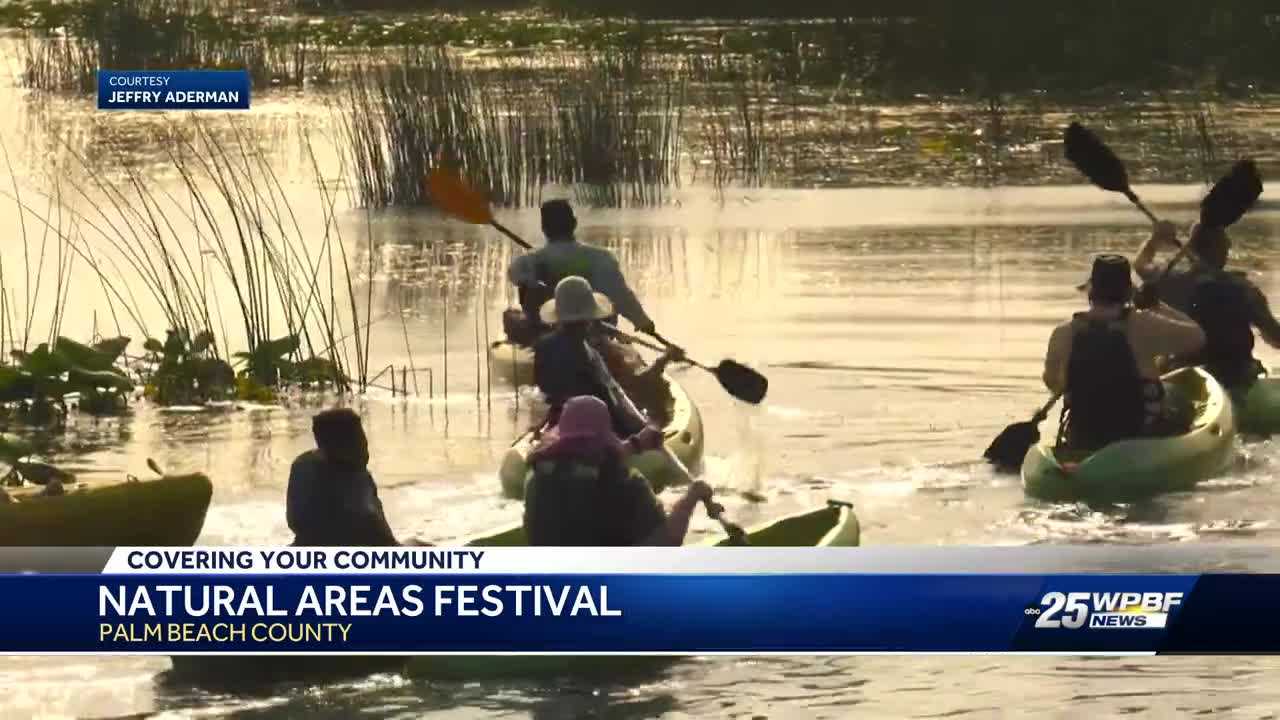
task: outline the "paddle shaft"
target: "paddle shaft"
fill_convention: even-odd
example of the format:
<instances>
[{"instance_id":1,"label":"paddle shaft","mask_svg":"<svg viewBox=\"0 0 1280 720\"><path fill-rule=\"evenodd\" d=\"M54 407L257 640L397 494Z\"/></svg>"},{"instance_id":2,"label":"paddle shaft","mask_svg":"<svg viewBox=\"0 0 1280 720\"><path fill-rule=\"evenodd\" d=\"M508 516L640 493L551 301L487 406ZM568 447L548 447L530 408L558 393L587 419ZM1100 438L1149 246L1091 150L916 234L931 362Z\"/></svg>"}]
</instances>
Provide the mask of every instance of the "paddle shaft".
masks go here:
<instances>
[{"instance_id":1,"label":"paddle shaft","mask_svg":"<svg viewBox=\"0 0 1280 720\"><path fill-rule=\"evenodd\" d=\"M656 352L665 352L671 347L678 347L663 338L656 333L647 333L664 344L660 345L649 342L606 323L600 323L606 327L608 332L620 338ZM713 373L715 370L687 357L679 361Z\"/></svg>"},{"instance_id":2,"label":"paddle shaft","mask_svg":"<svg viewBox=\"0 0 1280 720\"><path fill-rule=\"evenodd\" d=\"M512 231L494 219L490 219L489 224L505 235L522 248L526 250L533 250L532 246Z\"/></svg>"},{"instance_id":3,"label":"paddle shaft","mask_svg":"<svg viewBox=\"0 0 1280 720\"><path fill-rule=\"evenodd\" d=\"M1049 412L1062 396L1062 393L1055 393L1035 414L1032 419L1036 422L1042 421L1047 417Z\"/></svg>"},{"instance_id":4,"label":"paddle shaft","mask_svg":"<svg viewBox=\"0 0 1280 720\"><path fill-rule=\"evenodd\" d=\"M1153 224L1159 223L1158 218L1152 213L1131 189L1126 188L1123 193L1129 200L1133 204L1150 219Z\"/></svg>"}]
</instances>

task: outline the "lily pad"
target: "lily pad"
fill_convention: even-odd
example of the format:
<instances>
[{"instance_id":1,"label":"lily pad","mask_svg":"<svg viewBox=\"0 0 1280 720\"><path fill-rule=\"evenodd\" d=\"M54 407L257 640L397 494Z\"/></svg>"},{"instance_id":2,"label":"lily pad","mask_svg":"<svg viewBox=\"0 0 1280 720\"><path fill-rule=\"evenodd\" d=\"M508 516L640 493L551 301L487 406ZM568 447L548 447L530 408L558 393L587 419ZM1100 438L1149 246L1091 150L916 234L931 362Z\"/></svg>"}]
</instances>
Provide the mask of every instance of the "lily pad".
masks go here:
<instances>
[{"instance_id":1,"label":"lily pad","mask_svg":"<svg viewBox=\"0 0 1280 720\"><path fill-rule=\"evenodd\" d=\"M68 374L68 385L73 391L103 388L107 388L121 392L131 392L134 386L132 381L117 371L111 370L91 371L76 367L70 370Z\"/></svg>"}]
</instances>

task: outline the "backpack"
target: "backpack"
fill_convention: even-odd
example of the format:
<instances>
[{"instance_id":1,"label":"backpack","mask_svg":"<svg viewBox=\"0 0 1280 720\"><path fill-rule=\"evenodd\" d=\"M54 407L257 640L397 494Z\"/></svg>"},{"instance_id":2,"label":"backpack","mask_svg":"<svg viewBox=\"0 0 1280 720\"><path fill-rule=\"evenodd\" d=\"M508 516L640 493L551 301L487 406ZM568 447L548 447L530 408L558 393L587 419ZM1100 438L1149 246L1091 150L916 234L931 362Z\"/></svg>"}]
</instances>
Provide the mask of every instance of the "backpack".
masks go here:
<instances>
[{"instance_id":1,"label":"backpack","mask_svg":"<svg viewBox=\"0 0 1280 720\"><path fill-rule=\"evenodd\" d=\"M1091 452L1117 441L1142 435L1148 420L1148 384L1141 375L1126 333L1128 309L1119 318L1112 320L1091 318L1082 313L1075 316L1072 323L1075 327L1067 373L1063 428L1067 444L1071 449Z\"/></svg>"},{"instance_id":2,"label":"backpack","mask_svg":"<svg viewBox=\"0 0 1280 720\"><path fill-rule=\"evenodd\" d=\"M1224 273L1216 273L1205 277L1195 284L1192 290L1188 315L1200 325L1206 336L1206 342L1199 359L1208 371L1227 388L1239 387L1253 382L1257 374L1253 356L1254 338L1251 324L1250 299L1245 285Z\"/></svg>"}]
</instances>

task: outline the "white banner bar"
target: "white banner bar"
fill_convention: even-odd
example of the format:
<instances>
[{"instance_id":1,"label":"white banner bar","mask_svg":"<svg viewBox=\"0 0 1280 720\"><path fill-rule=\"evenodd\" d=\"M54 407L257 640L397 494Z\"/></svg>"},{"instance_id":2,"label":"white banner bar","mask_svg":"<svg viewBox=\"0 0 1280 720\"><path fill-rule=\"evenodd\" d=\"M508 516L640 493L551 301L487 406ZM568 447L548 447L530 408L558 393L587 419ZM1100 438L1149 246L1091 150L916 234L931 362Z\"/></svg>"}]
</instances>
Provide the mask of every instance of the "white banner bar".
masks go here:
<instances>
[{"instance_id":1,"label":"white banner bar","mask_svg":"<svg viewBox=\"0 0 1280 720\"><path fill-rule=\"evenodd\" d=\"M701 574L833 573L1196 573L1231 567L1233 572L1280 573L1280 554L1273 548L1223 543L1141 547L1069 546L976 547L962 546L895 546L844 548L692 547L670 548L451 547L327 548L264 547L115 548L102 572L116 574L305 574L516 574L682 573Z\"/></svg>"}]
</instances>

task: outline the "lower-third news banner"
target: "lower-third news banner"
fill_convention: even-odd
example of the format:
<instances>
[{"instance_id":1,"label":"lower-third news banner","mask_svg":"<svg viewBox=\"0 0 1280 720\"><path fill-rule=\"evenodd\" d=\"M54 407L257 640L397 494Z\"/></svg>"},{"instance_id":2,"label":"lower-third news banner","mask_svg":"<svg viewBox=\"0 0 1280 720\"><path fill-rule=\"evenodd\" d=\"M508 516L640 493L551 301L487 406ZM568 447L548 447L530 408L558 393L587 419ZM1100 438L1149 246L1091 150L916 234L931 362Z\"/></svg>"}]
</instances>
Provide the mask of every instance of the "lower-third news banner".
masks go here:
<instances>
[{"instance_id":1,"label":"lower-third news banner","mask_svg":"<svg viewBox=\"0 0 1280 720\"><path fill-rule=\"evenodd\" d=\"M256 653L358 654L525 653L632 654L950 652L1159 653L1268 653L1280 650L1280 574L1079 574L884 572L893 562L863 562L858 549L278 548L103 548L101 571L0 573L0 653L108 653L115 654Z\"/></svg>"}]
</instances>

